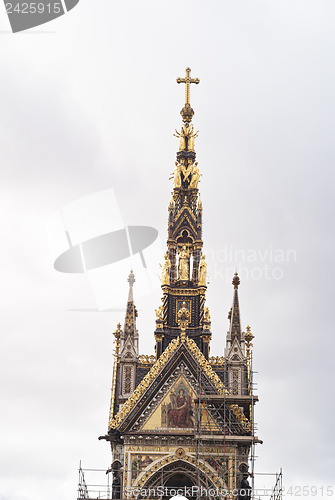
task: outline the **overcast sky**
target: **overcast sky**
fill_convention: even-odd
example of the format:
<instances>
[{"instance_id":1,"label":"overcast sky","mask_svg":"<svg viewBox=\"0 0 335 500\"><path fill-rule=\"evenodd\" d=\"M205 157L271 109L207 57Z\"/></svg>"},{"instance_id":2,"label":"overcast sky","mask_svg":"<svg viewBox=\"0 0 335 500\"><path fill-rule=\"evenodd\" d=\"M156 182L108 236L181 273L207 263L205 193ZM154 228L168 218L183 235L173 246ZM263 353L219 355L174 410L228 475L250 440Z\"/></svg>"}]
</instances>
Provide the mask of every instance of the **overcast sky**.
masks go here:
<instances>
[{"instance_id":1,"label":"overcast sky","mask_svg":"<svg viewBox=\"0 0 335 500\"><path fill-rule=\"evenodd\" d=\"M195 129L200 131L195 146L202 176L200 186L204 212L204 250L208 257L209 281L207 300L212 317L211 355L222 355L233 291L231 280L235 267L241 272L240 301L243 329L249 322L254 334L254 370L260 401L257 406L258 436L265 442L257 448L256 472L276 472L283 466L285 486L334 486L334 293L334 98L335 6L333 0L141 1L80 0L79 5L64 17L25 33L11 34L4 7L0 7L0 78L1 232L2 271L1 276L1 432L0 500L73 500L76 496L78 460L86 467L106 469L110 463L109 445L96 439L107 430L112 367L113 331L125 312L86 311L97 307L87 276L55 272L45 229L51 213L82 197L113 187L126 224L156 227L165 246L167 210L172 186L169 176L173 170L178 141L172 134L182 124L179 112L184 102L184 89L174 81L189 66L202 83L191 90ZM160 304L160 287L143 296L135 286L141 354L153 354L155 319L154 309Z\"/></svg>"}]
</instances>

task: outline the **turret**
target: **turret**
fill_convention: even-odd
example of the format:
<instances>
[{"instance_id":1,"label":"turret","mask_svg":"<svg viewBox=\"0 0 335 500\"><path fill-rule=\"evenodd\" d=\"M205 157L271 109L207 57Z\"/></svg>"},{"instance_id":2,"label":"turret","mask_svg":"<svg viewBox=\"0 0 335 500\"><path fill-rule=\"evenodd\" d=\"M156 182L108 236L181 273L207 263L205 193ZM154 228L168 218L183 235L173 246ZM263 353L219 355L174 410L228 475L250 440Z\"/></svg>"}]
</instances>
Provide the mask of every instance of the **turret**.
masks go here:
<instances>
[{"instance_id":1,"label":"turret","mask_svg":"<svg viewBox=\"0 0 335 500\"><path fill-rule=\"evenodd\" d=\"M121 389L119 398L121 403L129 397L135 388L136 372L139 350L138 333L136 326L136 318L138 314L134 304L133 293L133 286L135 282L135 278L132 269L128 277L129 289L128 298L124 324L124 328L120 332L120 349L118 357L120 370L120 379Z\"/></svg>"},{"instance_id":2,"label":"turret","mask_svg":"<svg viewBox=\"0 0 335 500\"><path fill-rule=\"evenodd\" d=\"M235 272L232 282L234 288L233 299L233 303L228 315L229 322L229 331L227 335L226 344L226 356L232 344L235 339L240 343L242 342L241 321L240 316L240 312L238 292L238 288L240 284L240 279L237 272Z\"/></svg>"},{"instance_id":3,"label":"turret","mask_svg":"<svg viewBox=\"0 0 335 500\"><path fill-rule=\"evenodd\" d=\"M240 284L240 279L237 272L235 272L232 281L234 287L233 298L233 303L228 315L229 323L229 330L227 334L225 354L226 359L228 376L228 384L230 391L234 394L246 394L248 385L248 377L246 360L244 332L242 332L241 327L240 309L239 304L238 288Z\"/></svg>"}]
</instances>

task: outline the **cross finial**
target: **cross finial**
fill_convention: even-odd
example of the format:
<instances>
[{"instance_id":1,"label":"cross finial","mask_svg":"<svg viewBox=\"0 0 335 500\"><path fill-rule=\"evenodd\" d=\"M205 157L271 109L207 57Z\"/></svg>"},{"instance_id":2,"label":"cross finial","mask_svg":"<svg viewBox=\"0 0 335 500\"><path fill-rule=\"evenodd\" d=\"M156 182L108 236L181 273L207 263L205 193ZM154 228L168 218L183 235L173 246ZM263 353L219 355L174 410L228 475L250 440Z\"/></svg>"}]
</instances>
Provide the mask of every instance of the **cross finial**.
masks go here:
<instances>
[{"instance_id":1,"label":"cross finial","mask_svg":"<svg viewBox=\"0 0 335 500\"><path fill-rule=\"evenodd\" d=\"M186 106L190 105L190 84L192 83L199 84L201 79L197 78L191 78L191 68L187 67L186 70L186 77L184 78L177 78L177 83L184 83L186 84L185 91L185 106Z\"/></svg>"}]
</instances>

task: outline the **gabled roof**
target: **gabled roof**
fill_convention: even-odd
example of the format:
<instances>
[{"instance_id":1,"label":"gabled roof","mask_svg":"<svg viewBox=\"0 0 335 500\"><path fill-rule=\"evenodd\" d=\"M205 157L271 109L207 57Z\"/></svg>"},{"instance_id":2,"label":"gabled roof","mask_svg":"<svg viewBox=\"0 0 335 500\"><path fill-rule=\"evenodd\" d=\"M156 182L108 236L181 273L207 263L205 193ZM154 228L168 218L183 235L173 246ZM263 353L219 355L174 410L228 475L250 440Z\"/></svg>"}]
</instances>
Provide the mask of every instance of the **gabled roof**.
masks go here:
<instances>
[{"instance_id":1,"label":"gabled roof","mask_svg":"<svg viewBox=\"0 0 335 500\"><path fill-rule=\"evenodd\" d=\"M130 412L146 390L156 378L159 373L164 367L171 356L176 350L180 342L180 338L178 337L170 342L169 346L165 350L160 357L155 363L127 401L115 416L115 417L111 419L109 423L109 427L113 429L117 428L122 422L124 419Z\"/></svg>"},{"instance_id":2,"label":"gabled roof","mask_svg":"<svg viewBox=\"0 0 335 500\"><path fill-rule=\"evenodd\" d=\"M175 225L173 230L173 234L176 235L183 229L189 229L193 232L193 237L196 238L198 230L196 220L196 215L192 211L189 206L184 206L177 215L175 219Z\"/></svg>"},{"instance_id":3,"label":"gabled roof","mask_svg":"<svg viewBox=\"0 0 335 500\"><path fill-rule=\"evenodd\" d=\"M154 391L159 389L159 382L165 378L170 370L170 366L179 362L182 358L195 368L200 366L205 384L204 390L213 394L228 395L228 392L223 383L215 372L194 341L186 336L185 340L179 337L171 341L158 360L154 364L130 397L115 416L110 419L109 425L110 429L125 430L131 422L136 419L136 414L140 413L147 405ZM249 432L251 427L249 422L244 415L242 410L236 405L230 405L230 409L242 426L245 431Z\"/></svg>"},{"instance_id":4,"label":"gabled roof","mask_svg":"<svg viewBox=\"0 0 335 500\"><path fill-rule=\"evenodd\" d=\"M241 344L237 338L235 337L231 345L226 354L226 357L227 361L242 361L246 358L241 348Z\"/></svg>"}]
</instances>

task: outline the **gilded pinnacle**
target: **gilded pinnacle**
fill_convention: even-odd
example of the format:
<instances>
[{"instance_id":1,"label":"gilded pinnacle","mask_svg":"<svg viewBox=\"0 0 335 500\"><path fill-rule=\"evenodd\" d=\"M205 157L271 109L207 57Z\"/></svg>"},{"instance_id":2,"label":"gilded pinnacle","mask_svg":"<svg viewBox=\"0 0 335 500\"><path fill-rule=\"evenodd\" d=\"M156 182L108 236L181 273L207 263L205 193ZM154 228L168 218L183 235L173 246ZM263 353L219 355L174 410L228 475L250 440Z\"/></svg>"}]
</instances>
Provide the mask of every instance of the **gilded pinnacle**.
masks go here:
<instances>
[{"instance_id":1,"label":"gilded pinnacle","mask_svg":"<svg viewBox=\"0 0 335 500\"><path fill-rule=\"evenodd\" d=\"M251 331L251 329L249 325L247 325L245 336L245 341L247 342L248 346L250 346L252 345L251 342L253 340L254 336Z\"/></svg>"},{"instance_id":2,"label":"gilded pinnacle","mask_svg":"<svg viewBox=\"0 0 335 500\"><path fill-rule=\"evenodd\" d=\"M118 323L117 328L114 333L115 339L114 341L115 345L115 350L114 355L117 356L119 352L120 344L121 329L121 325L122 324Z\"/></svg>"},{"instance_id":3,"label":"gilded pinnacle","mask_svg":"<svg viewBox=\"0 0 335 500\"><path fill-rule=\"evenodd\" d=\"M194 114L194 110L192 108L190 104L190 84L192 83L199 84L201 79L197 78L191 78L191 68L187 67L186 70L186 77L184 78L177 78L177 83L185 83L185 105L181 111L181 115L185 124L189 124L191 121Z\"/></svg>"},{"instance_id":4,"label":"gilded pinnacle","mask_svg":"<svg viewBox=\"0 0 335 500\"><path fill-rule=\"evenodd\" d=\"M121 325L122 324L118 323L117 328L114 333L115 338L118 340L120 338L121 330Z\"/></svg>"}]
</instances>

